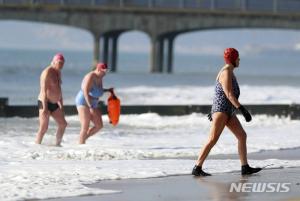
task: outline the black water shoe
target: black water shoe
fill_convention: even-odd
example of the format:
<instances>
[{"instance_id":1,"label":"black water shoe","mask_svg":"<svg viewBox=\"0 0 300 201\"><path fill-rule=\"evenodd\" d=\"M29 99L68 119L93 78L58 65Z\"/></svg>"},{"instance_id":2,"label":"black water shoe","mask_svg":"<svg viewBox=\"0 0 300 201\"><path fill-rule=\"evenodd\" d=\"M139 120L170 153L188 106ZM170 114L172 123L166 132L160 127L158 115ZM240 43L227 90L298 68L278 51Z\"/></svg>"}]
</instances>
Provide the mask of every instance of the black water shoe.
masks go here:
<instances>
[{"instance_id":1,"label":"black water shoe","mask_svg":"<svg viewBox=\"0 0 300 201\"><path fill-rule=\"evenodd\" d=\"M192 175L197 176L210 176L212 175L203 171L201 166L199 166L195 165L192 171Z\"/></svg>"},{"instance_id":2,"label":"black water shoe","mask_svg":"<svg viewBox=\"0 0 300 201\"><path fill-rule=\"evenodd\" d=\"M244 175L249 175L255 173L256 173L262 170L262 168L254 168L250 167L247 163L247 165L243 165L241 168L241 174Z\"/></svg>"}]
</instances>

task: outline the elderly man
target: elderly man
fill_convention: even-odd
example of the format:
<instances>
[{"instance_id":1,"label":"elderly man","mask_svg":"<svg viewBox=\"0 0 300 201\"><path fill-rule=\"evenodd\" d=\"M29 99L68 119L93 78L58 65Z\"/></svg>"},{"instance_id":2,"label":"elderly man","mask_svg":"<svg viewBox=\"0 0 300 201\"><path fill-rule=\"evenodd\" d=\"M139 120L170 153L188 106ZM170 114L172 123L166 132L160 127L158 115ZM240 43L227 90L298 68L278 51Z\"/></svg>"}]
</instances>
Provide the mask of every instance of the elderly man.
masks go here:
<instances>
[{"instance_id":1,"label":"elderly man","mask_svg":"<svg viewBox=\"0 0 300 201\"><path fill-rule=\"evenodd\" d=\"M63 100L61 86L61 71L64 65L65 60L63 54L56 54L53 58L51 65L44 69L40 77L40 92L38 97L39 119L39 129L36 138L36 144L41 144L44 135L48 129L49 119L51 115L56 122L58 127L56 135L56 146L60 146L62 139L67 123L64 116L63 105Z\"/></svg>"}]
</instances>

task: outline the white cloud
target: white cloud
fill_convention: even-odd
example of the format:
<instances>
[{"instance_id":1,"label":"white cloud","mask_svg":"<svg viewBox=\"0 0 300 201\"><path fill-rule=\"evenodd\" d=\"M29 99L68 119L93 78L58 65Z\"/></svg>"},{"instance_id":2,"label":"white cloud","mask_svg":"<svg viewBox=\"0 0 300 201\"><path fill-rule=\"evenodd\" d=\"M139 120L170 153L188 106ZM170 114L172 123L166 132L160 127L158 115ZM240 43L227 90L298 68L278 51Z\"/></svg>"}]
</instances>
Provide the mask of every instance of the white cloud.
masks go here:
<instances>
[{"instance_id":1,"label":"white cloud","mask_svg":"<svg viewBox=\"0 0 300 201\"><path fill-rule=\"evenodd\" d=\"M86 35L84 35L85 33L78 33L79 31L83 32L82 31L75 28L67 28L63 26L51 25L41 25L35 30L35 34L37 38L41 41L44 41L45 45L49 48L69 49L72 50L91 50L93 46L92 41L92 37L90 34L90 40L87 39Z\"/></svg>"},{"instance_id":2,"label":"white cloud","mask_svg":"<svg viewBox=\"0 0 300 201\"><path fill-rule=\"evenodd\" d=\"M223 48L222 46L210 45L212 46L200 46L202 47L196 46L188 46L179 44L175 46L175 52L181 54L191 54L196 55L200 54L215 55L220 55L220 52L222 52Z\"/></svg>"},{"instance_id":3,"label":"white cloud","mask_svg":"<svg viewBox=\"0 0 300 201\"><path fill-rule=\"evenodd\" d=\"M291 44L273 44L267 43L269 44L247 44L243 47L241 51L245 54L258 54L263 52L272 51L292 51L297 49L297 46L294 45L290 43ZM298 47L300 50L300 43Z\"/></svg>"},{"instance_id":4,"label":"white cloud","mask_svg":"<svg viewBox=\"0 0 300 201\"><path fill-rule=\"evenodd\" d=\"M119 45L119 51L123 52L136 53L149 53L150 51L150 44L148 45L142 44L144 43L136 44L138 43L134 44L123 43L122 45Z\"/></svg>"},{"instance_id":5,"label":"white cloud","mask_svg":"<svg viewBox=\"0 0 300 201\"><path fill-rule=\"evenodd\" d=\"M263 44L247 43L243 44L245 45L239 46L235 46L239 51L241 55L255 55L270 51L288 51L299 50L300 52L300 43L294 45L288 44L282 45L284 44ZM224 49L228 47L223 44L211 45L206 44L199 47L202 44L177 44L175 47L175 52L180 54L199 55L218 55L222 54Z\"/></svg>"},{"instance_id":6,"label":"white cloud","mask_svg":"<svg viewBox=\"0 0 300 201\"><path fill-rule=\"evenodd\" d=\"M300 51L300 43L297 43L295 44L293 49L297 51Z\"/></svg>"},{"instance_id":7,"label":"white cloud","mask_svg":"<svg viewBox=\"0 0 300 201\"><path fill-rule=\"evenodd\" d=\"M199 32L191 34L185 34L176 38L174 45L176 53L183 54L200 55L221 55L225 47L232 46L237 48L241 54L258 54L266 51L279 50L291 50L300 51L300 45L298 32L268 31L245 31L238 30L234 31L217 31ZM74 27L42 23L19 22L15 21L1 22L0 27L0 47L5 48L45 49L89 50L93 50L93 40L91 34L86 31ZM119 40L119 51L124 52L133 52L150 53L151 49L150 37L144 33L137 31L123 33ZM232 40L233 37L237 40Z\"/></svg>"}]
</instances>

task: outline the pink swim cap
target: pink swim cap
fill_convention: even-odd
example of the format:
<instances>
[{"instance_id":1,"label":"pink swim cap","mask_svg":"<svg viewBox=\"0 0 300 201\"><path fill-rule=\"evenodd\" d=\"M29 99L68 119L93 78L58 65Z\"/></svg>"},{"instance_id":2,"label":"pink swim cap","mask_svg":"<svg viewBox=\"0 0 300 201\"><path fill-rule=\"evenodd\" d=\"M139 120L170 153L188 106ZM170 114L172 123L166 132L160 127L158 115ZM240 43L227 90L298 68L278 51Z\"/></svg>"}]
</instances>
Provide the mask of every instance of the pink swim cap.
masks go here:
<instances>
[{"instance_id":1,"label":"pink swim cap","mask_svg":"<svg viewBox=\"0 0 300 201\"><path fill-rule=\"evenodd\" d=\"M97 69L104 70L108 69L108 67L106 63L97 63L96 68Z\"/></svg>"},{"instance_id":2,"label":"pink swim cap","mask_svg":"<svg viewBox=\"0 0 300 201\"><path fill-rule=\"evenodd\" d=\"M65 60L63 55L64 54L58 53L53 57L52 62L61 61L63 61L64 63Z\"/></svg>"},{"instance_id":3,"label":"pink swim cap","mask_svg":"<svg viewBox=\"0 0 300 201\"><path fill-rule=\"evenodd\" d=\"M233 64L235 67L236 65L235 63L239 56L239 54L237 50L233 48L227 48L226 50L225 48L224 55L224 59L226 64Z\"/></svg>"}]
</instances>

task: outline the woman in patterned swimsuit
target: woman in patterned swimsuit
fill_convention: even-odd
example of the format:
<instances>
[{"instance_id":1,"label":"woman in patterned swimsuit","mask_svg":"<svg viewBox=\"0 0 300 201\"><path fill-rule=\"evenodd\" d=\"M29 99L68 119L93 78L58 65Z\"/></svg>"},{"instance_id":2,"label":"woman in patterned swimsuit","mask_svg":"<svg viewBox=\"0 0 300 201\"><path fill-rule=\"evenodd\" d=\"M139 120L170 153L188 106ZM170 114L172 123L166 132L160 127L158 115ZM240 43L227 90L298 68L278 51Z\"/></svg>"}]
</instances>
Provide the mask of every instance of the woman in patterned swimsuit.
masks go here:
<instances>
[{"instance_id":1,"label":"woman in patterned swimsuit","mask_svg":"<svg viewBox=\"0 0 300 201\"><path fill-rule=\"evenodd\" d=\"M235 68L239 67L239 54L237 50L233 48L227 48L224 52L225 65L220 71L217 77L216 82L215 93L211 112L208 116L212 123L210 131L210 135L207 143L205 144L200 153L197 161L192 173L195 176L211 176L202 170L202 166L211 149L215 145L219 138L225 126L229 128L238 140L238 150L242 167L241 168L241 174L244 175L260 172L261 168L253 168L248 165L247 156L247 151L246 140L247 136L244 130L235 114L236 110L238 110L242 113L245 118L247 122L251 121L252 117L245 107L242 106L238 100L240 93L239 85L233 72Z\"/></svg>"}]
</instances>

